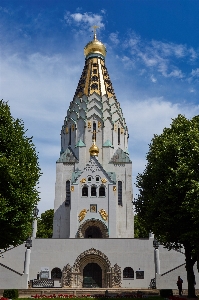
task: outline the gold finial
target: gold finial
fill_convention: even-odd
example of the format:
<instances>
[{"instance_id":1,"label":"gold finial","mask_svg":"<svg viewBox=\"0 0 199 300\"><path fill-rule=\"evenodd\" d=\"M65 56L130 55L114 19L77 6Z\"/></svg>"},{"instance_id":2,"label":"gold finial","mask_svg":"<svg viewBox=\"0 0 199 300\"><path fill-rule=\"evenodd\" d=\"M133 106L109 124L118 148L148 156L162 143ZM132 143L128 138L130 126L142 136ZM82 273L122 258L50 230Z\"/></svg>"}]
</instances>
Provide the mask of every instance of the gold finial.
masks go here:
<instances>
[{"instance_id":1,"label":"gold finial","mask_svg":"<svg viewBox=\"0 0 199 300\"><path fill-rule=\"evenodd\" d=\"M104 56L105 58L106 54L106 47L101 42L97 40L96 31L96 30L101 27L95 25L93 26L92 26L94 33L94 39L86 45L84 49L84 53L86 57L90 54L100 54Z\"/></svg>"},{"instance_id":2,"label":"gold finial","mask_svg":"<svg viewBox=\"0 0 199 300\"><path fill-rule=\"evenodd\" d=\"M96 34L96 30L101 27L98 27L100 26L95 25L91 27L94 29L94 40L97 40Z\"/></svg>"},{"instance_id":3,"label":"gold finial","mask_svg":"<svg viewBox=\"0 0 199 300\"><path fill-rule=\"evenodd\" d=\"M93 143L89 150L91 156L98 156L99 152L99 149L96 144L96 132L94 129L93 134L93 140L92 138Z\"/></svg>"}]
</instances>

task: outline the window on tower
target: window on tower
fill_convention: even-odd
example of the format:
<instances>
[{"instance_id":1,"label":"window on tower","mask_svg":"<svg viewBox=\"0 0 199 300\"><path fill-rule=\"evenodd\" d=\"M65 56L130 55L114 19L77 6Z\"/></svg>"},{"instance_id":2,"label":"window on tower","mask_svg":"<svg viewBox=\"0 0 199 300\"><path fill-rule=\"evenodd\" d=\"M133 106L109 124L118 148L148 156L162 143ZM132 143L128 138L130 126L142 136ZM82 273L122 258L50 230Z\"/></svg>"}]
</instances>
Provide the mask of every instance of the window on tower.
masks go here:
<instances>
[{"instance_id":1,"label":"window on tower","mask_svg":"<svg viewBox=\"0 0 199 300\"><path fill-rule=\"evenodd\" d=\"M70 125L69 132L69 145L71 145L71 127Z\"/></svg>"},{"instance_id":2,"label":"window on tower","mask_svg":"<svg viewBox=\"0 0 199 300\"><path fill-rule=\"evenodd\" d=\"M96 141L96 122L93 122L93 135L92 139Z\"/></svg>"},{"instance_id":3,"label":"window on tower","mask_svg":"<svg viewBox=\"0 0 199 300\"><path fill-rule=\"evenodd\" d=\"M70 185L70 181L68 181L70 180L66 181L66 195L65 206L70 206L71 196Z\"/></svg>"},{"instance_id":4,"label":"window on tower","mask_svg":"<svg viewBox=\"0 0 199 300\"><path fill-rule=\"evenodd\" d=\"M118 128L118 145L120 145L120 128Z\"/></svg>"},{"instance_id":5,"label":"window on tower","mask_svg":"<svg viewBox=\"0 0 199 300\"><path fill-rule=\"evenodd\" d=\"M98 84L97 83L93 83L91 86L91 89L95 90L98 89Z\"/></svg>"},{"instance_id":6,"label":"window on tower","mask_svg":"<svg viewBox=\"0 0 199 300\"><path fill-rule=\"evenodd\" d=\"M121 205L122 207L122 181L118 181L118 205Z\"/></svg>"},{"instance_id":7,"label":"window on tower","mask_svg":"<svg viewBox=\"0 0 199 300\"><path fill-rule=\"evenodd\" d=\"M100 186L99 191L99 197L105 197L105 187L104 186Z\"/></svg>"},{"instance_id":8,"label":"window on tower","mask_svg":"<svg viewBox=\"0 0 199 300\"><path fill-rule=\"evenodd\" d=\"M91 196L96 197L97 195L96 186L92 186L91 189Z\"/></svg>"},{"instance_id":9,"label":"window on tower","mask_svg":"<svg viewBox=\"0 0 199 300\"><path fill-rule=\"evenodd\" d=\"M82 189L82 196L84 197L88 197L88 187L86 186L85 185Z\"/></svg>"},{"instance_id":10,"label":"window on tower","mask_svg":"<svg viewBox=\"0 0 199 300\"><path fill-rule=\"evenodd\" d=\"M92 81L98 81L98 76L94 75L93 77L92 75Z\"/></svg>"}]
</instances>

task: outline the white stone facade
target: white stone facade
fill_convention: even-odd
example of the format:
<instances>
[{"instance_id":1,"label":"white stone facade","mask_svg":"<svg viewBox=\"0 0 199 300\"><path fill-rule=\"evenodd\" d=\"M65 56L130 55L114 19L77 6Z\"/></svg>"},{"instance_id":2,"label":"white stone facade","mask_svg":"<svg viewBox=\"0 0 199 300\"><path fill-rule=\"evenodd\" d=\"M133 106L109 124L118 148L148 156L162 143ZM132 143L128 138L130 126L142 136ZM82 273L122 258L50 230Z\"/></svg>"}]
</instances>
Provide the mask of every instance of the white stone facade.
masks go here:
<instances>
[{"instance_id":1,"label":"white stone facade","mask_svg":"<svg viewBox=\"0 0 199 300\"><path fill-rule=\"evenodd\" d=\"M95 39L85 47L86 59L84 68L73 100L70 104L61 132L61 152L56 164L56 178L53 227L53 239L41 239L33 238L33 244L31 250L26 250L23 244L6 252L0 258L0 288L28 288L28 280L35 280L43 267L49 270L49 279L56 267L60 274L59 280L55 280L55 287L76 288L81 288L95 281L94 273L98 272L96 283L98 287L107 288L114 288L118 287L139 289L151 287L151 280L156 279L156 288L175 288L178 274L184 279L183 288L187 288L184 252L168 251L161 246L154 251L153 242L153 237L146 239L134 239L134 219L132 203L132 164L128 152L128 129L119 104L116 98L105 64L105 48L102 43Z\"/></svg>"}]
</instances>

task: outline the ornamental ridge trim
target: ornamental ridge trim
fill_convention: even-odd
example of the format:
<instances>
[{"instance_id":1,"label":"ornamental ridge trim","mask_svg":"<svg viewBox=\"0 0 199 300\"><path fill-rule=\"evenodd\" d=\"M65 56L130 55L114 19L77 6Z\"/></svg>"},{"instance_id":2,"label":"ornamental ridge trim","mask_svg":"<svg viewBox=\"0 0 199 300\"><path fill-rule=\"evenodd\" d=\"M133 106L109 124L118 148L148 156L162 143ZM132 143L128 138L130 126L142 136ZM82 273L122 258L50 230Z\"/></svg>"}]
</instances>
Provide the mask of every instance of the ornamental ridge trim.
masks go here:
<instances>
[{"instance_id":1,"label":"ornamental ridge trim","mask_svg":"<svg viewBox=\"0 0 199 300\"><path fill-rule=\"evenodd\" d=\"M80 268L82 259L89 255L94 255L98 256L103 259L106 263L108 268L112 267L111 266L111 264L107 256L102 252L101 251L94 248L90 248L90 249L85 251L79 255L75 261L74 266L73 264L73 269L78 272L80 271Z\"/></svg>"}]
</instances>

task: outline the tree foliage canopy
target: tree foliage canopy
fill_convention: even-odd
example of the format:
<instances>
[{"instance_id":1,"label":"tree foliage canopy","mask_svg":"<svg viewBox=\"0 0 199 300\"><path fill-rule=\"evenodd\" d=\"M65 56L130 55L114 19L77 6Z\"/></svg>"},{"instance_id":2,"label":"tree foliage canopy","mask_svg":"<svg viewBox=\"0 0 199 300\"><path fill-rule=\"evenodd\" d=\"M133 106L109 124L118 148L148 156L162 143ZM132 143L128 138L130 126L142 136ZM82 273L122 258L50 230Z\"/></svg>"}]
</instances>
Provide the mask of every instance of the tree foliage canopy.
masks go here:
<instances>
[{"instance_id":1,"label":"tree foliage canopy","mask_svg":"<svg viewBox=\"0 0 199 300\"><path fill-rule=\"evenodd\" d=\"M145 228L143 225L143 223L141 219L137 213L134 217L134 238L147 238L149 237L149 233Z\"/></svg>"},{"instance_id":2,"label":"tree foliage canopy","mask_svg":"<svg viewBox=\"0 0 199 300\"><path fill-rule=\"evenodd\" d=\"M53 230L53 224L54 210L52 209L50 209L42 213L40 218L38 218L37 229L37 237L40 238L52 238Z\"/></svg>"},{"instance_id":3,"label":"tree foliage canopy","mask_svg":"<svg viewBox=\"0 0 199 300\"><path fill-rule=\"evenodd\" d=\"M185 247L186 263L189 291L190 296L195 296L195 290L193 284L194 278L193 269L193 265L197 259L197 253L199 253L199 180L199 115L190 120L188 120L180 114L172 123L170 128L165 128L160 136L155 135L149 147L149 151L147 155L147 164L143 174L138 174L137 179L137 185L140 193L135 202L135 207L139 217L141 219L146 230L153 232L158 240L169 249L173 248L177 248L181 245Z\"/></svg>"},{"instance_id":4,"label":"tree foliage canopy","mask_svg":"<svg viewBox=\"0 0 199 300\"><path fill-rule=\"evenodd\" d=\"M18 119L15 120L11 115L10 108L8 104L2 100L0 102L0 229L0 248L4 249L12 245L15 246L24 242L31 233L32 219L32 210L39 200L38 192L36 188L40 175L41 175L36 150L31 138L29 138L24 134L26 133L23 122Z\"/></svg>"}]
</instances>

